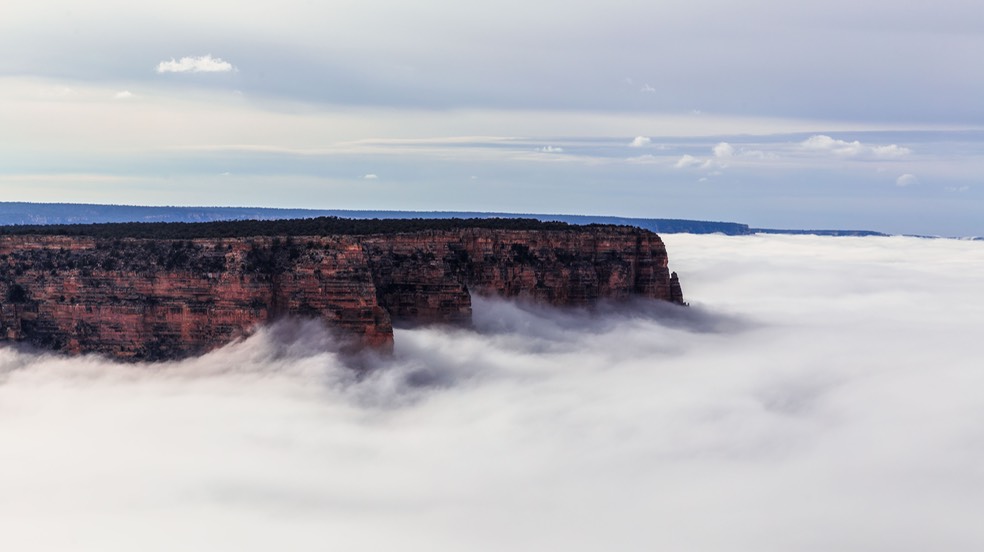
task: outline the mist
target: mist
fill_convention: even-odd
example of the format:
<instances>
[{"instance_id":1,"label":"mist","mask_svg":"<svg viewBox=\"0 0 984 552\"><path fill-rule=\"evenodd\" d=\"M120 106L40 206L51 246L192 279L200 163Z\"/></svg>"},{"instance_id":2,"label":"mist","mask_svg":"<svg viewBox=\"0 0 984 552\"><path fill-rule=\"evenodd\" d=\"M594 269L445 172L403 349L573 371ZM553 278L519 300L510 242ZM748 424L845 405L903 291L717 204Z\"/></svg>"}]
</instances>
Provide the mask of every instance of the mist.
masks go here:
<instances>
[{"instance_id":1,"label":"mist","mask_svg":"<svg viewBox=\"0 0 984 552\"><path fill-rule=\"evenodd\" d=\"M96 357L68 358L10 346L0 347L0 517L5 547L14 550L174 551L255 550L697 550L701 551L980 550L984 541L978 513L984 509L984 374L980 368L979 333L984 324L984 242L906 238L841 238L802 236L664 235L672 269L679 273L690 308L643 303L567 311L476 297L474 328L398 328L393 358L339 356L329 332L316 321L287 321L197 359L149 365L118 364Z\"/></svg>"}]
</instances>

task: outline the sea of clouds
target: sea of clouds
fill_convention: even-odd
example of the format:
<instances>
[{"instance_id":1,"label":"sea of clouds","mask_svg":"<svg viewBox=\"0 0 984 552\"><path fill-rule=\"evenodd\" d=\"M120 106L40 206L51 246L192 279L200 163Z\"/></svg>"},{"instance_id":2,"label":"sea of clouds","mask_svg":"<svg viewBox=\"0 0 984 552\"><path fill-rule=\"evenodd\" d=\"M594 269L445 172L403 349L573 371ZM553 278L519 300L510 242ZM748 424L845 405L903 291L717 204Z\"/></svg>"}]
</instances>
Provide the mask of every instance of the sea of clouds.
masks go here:
<instances>
[{"instance_id":1,"label":"sea of clouds","mask_svg":"<svg viewBox=\"0 0 984 552\"><path fill-rule=\"evenodd\" d=\"M981 550L984 542L984 370L980 352L984 319L984 242L908 238L666 235L672 267L681 277L690 308L648 304L602 305L591 311L561 311L477 298L474 329L424 328L397 330L394 358L340 357L320 323L290 321L200 358L175 363L125 366L92 357L70 358L0 347L0 542L9 550L135 551L257 550L570 551L870 551Z\"/></svg>"}]
</instances>

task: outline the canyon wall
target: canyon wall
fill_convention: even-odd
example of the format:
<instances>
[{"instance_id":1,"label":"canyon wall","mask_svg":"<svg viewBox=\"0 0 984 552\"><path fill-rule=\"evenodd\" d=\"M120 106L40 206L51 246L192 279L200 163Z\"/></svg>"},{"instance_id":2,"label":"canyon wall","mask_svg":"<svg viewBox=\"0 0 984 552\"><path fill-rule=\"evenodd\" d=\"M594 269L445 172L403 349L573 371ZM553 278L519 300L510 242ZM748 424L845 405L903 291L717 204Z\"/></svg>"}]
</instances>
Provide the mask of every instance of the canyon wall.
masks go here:
<instances>
[{"instance_id":1,"label":"canyon wall","mask_svg":"<svg viewBox=\"0 0 984 552\"><path fill-rule=\"evenodd\" d=\"M199 354L249 334L259 325L286 315L320 317L353 347L392 348L392 322L467 324L471 318L471 293L517 298L559 306L588 305L600 299L622 300L637 296L683 304L683 297L676 275L668 272L666 251L658 235L637 228L604 226L551 230L512 230L469 228L380 235L174 239L100 238L32 235L0 236L0 339L27 342L42 348L73 353L94 352L129 360L164 360Z\"/></svg>"}]
</instances>

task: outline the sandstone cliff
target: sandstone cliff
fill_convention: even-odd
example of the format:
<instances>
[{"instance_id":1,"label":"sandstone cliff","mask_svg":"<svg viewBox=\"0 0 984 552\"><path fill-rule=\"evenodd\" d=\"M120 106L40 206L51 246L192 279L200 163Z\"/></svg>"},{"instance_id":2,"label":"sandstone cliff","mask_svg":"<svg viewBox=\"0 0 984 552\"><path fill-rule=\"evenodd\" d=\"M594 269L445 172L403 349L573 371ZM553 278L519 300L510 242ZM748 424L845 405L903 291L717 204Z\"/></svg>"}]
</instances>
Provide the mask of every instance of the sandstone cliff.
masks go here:
<instances>
[{"instance_id":1,"label":"sandstone cliff","mask_svg":"<svg viewBox=\"0 0 984 552\"><path fill-rule=\"evenodd\" d=\"M573 227L562 230L514 230L467 228L378 235L172 239L105 238L31 235L0 236L0 338L72 353L95 352L126 359L160 360L198 354L248 334L258 325L284 315L320 317L356 346L392 347L392 322L462 324L471 320L471 293L523 298L553 305L586 305L603 298L619 300L637 296L683 304L683 297L676 275L668 272L666 251L657 234L629 227Z\"/></svg>"}]
</instances>

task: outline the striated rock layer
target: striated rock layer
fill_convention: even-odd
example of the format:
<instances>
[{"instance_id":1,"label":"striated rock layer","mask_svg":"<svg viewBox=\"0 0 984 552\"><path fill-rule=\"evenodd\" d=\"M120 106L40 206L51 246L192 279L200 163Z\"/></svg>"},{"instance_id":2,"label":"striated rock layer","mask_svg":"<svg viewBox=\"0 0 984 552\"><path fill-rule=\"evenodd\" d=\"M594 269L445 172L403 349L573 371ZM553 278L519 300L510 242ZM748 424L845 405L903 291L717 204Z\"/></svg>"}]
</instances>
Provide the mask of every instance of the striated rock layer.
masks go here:
<instances>
[{"instance_id":1,"label":"striated rock layer","mask_svg":"<svg viewBox=\"0 0 984 552\"><path fill-rule=\"evenodd\" d=\"M471 228L382 235L220 238L181 240L47 236L0 236L0 339L25 341L45 348L73 353L94 352L132 360L161 360L199 354L248 334L259 325L285 315L320 317L355 347L391 348L393 339L392 322L462 324L471 321L471 293L521 298L557 306L588 305L600 299L622 300L637 296L683 304L683 296L676 275L668 273L666 249L657 234L630 227L575 227L565 230L511 230Z\"/></svg>"}]
</instances>

